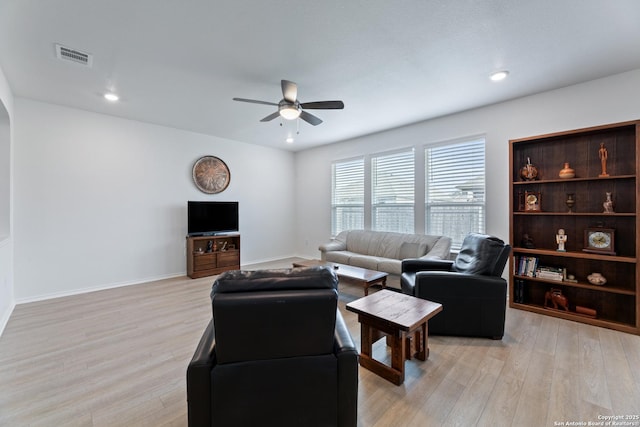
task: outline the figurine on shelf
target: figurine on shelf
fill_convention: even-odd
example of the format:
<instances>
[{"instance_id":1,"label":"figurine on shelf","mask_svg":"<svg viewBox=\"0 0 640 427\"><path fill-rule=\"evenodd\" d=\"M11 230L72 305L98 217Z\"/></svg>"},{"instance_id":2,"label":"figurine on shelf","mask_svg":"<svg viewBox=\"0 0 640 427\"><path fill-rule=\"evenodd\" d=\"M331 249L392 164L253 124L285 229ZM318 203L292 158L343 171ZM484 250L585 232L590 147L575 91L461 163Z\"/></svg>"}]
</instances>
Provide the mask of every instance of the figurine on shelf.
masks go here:
<instances>
[{"instance_id":1,"label":"figurine on shelf","mask_svg":"<svg viewBox=\"0 0 640 427\"><path fill-rule=\"evenodd\" d=\"M565 242L566 242L568 237L565 233L565 229L559 229L557 232L556 237L556 241L558 245L557 251L564 252L566 252L565 246Z\"/></svg>"},{"instance_id":2,"label":"figurine on shelf","mask_svg":"<svg viewBox=\"0 0 640 427\"><path fill-rule=\"evenodd\" d=\"M563 295L561 290L552 288L545 293L545 298L544 307L549 307L549 303L551 303L554 309L559 309L560 306L565 311L569 311L568 305L569 306L567 298Z\"/></svg>"},{"instance_id":3,"label":"figurine on shelf","mask_svg":"<svg viewBox=\"0 0 640 427\"><path fill-rule=\"evenodd\" d=\"M611 214L614 213L613 207L612 194L611 192L606 192L606 199L604 203L603 204L604 209L603 213L607 214Z\"/></svg>"},{"instance_id":4,"label":"figurine on shelf","mask_svg":"<svg viewBox=\"0 0 640 427\"><path fill-rule=\"evenodd\" d=\"M599 157L601 161L601 169L602 169L601 173L598 177L608 177L609 175L607 172L606 163L608 158L608 154L607 150L604 145L604 143L600 143L599 156Z\"/></svg>"},{"instance_id":5,"label":"figurine on shelf","mask_svg":"<svg viewBox=\"0 0 640 427\"><path fill-rule=\"evenodd\" d=\"M211 240L207 242L206 251L208 253L212 252L213 248L213 243Z\"/></svg>"},{"instance_id":6,"label":"figurine on shelf","mask_svg":"<svg viewBox=\"0 0 640 427\"><path fill-rule=\"evenodd\" d=\"M535 246L532 238L526 233L524 234L523 234L521 242L521 247L529 249L535 249Z\"/></svg>"}]
</instances>

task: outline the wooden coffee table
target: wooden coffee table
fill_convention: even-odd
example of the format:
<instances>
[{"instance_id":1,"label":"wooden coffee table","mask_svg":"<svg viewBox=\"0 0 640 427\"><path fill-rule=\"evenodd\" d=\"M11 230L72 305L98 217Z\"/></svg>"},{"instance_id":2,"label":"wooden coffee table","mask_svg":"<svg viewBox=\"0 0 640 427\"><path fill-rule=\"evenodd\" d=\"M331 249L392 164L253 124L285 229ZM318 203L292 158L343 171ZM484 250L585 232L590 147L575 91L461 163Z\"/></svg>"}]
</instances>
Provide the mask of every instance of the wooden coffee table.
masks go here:
<instances>
[{"instance_id":1,"label":"wooden coffee table","mask_svg":"<svg viewBox=\"0 0 640 427\"><path fill-rule=\"evenodd\" d=\"M360 365L397 385L403 384L405 377L405 360L410 359L414 356L420 360L426 360L429 354L428 341L428 320L444 309L441 304L396 292L388 290L382 290L347 304L346 309L358 314L358 320L361 325L361 344ZM387 343L391 348L391 367L372 358L372 344L384 336L387 336Z\"/></svg>"},{"instance_id":2,"label":"wooden coffee table","mask_svg":"<svg viewBox=\"0 0 640 427\"><path fill-rule=\"evenodd\" d=\"M332 266L339 278L345 278L360 284L364 287L364 295L367 296L370 287L375 284L380 284L382 288L385 288L388 275L388 273L352 266L319 260L303 260L305 261L294 262L293 267Z\"/></svg>"}]
</instances>

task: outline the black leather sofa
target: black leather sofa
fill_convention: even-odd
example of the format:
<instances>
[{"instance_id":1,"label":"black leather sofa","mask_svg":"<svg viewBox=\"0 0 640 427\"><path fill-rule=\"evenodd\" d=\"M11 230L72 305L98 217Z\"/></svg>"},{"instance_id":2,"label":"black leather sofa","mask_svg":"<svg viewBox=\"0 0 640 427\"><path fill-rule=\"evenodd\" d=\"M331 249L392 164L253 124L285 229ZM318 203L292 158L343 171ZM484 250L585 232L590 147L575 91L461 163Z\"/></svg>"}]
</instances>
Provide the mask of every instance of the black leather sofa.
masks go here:
<instances>
[{"instance_id":1,"label":"black leather sofa","mask_svg":"<svg viewBox=\"0 0 640 427\"><path fill-rule=\"evenodd\" d=\"M494 339L502 339L504 332L507 295L507 283L501 276L512 248L497 237L481 234L472 233L465 237L460 251L455 260L432 260L410 259L404 260L402 265L401 286L403 293L443 304L443 311L429 321L429 334L444 335L488 337Z\"/></svg>"},{"instance_id":2,"label":"black leather sofa","mask_svg":"<svg viewBox=\"0 0 640 427\"><path fill-rule=\"evenodd\" d=\"M225 272L214 283L211 294L213 318L205 330L187 370L188 426L196 426L357 426L358 353L337 306L337 279L332 269L325 267L299 269Z\"/></svg>"}]
</instances>

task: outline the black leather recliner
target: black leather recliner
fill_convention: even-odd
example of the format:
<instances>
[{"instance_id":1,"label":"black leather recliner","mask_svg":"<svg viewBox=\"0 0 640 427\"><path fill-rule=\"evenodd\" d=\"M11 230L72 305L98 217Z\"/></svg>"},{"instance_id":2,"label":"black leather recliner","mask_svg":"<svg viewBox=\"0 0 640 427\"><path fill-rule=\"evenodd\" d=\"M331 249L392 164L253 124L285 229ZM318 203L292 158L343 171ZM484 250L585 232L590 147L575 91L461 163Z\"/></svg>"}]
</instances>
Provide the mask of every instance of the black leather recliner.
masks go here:
<instances>
[{"instance_id":1,"label":"black leather recliner","mask_svg":"<svg viewBox=\"0 0 640 427\"><path fill-rule=\"evenodd\" d=\"M211 294L213 318L205 330L187 370L188 426L197 426L357 426L358 352L337 306L337 278L332 269L325 267L254 271L231 271L221 274L214 283Z\"/></svg>"},{"instance_id":2,"label":"black leather recliner","mask_svg":"<svg viewBox=\"0 0 640 427\"><path fill-rule=\"evenodd\" d=\"M443 304L443 311L429 321L429 333L439 335L471 336L486 337L494 339L502 339L504 332L507 291L507 283L501 276L512 248L496 237L482 234L472 233L465 237L460 251L455 260L429 260L405 259L402 264L401 286L403 293Z\"/></svg>"}]
</instances>

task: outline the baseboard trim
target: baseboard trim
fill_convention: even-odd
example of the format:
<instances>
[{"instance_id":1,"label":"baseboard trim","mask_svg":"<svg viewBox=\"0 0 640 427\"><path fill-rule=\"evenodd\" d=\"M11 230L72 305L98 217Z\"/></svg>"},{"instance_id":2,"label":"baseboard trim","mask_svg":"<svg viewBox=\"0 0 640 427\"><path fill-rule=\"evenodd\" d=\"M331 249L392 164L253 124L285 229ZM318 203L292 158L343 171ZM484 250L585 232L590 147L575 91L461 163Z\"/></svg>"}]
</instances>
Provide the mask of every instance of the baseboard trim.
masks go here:
<instances>
[{"instance_id":1,"label":"baseboard trim","mask_svg":"<svg viewBox=\"0 0 640 427\"><path fill-rule=\"evenodd\" d=\"M182 272L140 279L138 280L114 283L92 287L84 288L61 292L56 292L48 294L44 294L31 297L16 299L16 304L22 304L70 296L92 292L128 286L142 284L155 281L169 279L177 277L185 276L187 272L183 271Z\"/></svg>"},{"instance_id":2,"label":"baseboard trim","mask_svg":"<svg viewBox=\"0 0 640 427\"><path fill-rule=\"evenodd\" d=\"M15 301L12 301L8 308L5 312L0 320L0 337L1 337L15 308L16 305Z\"/></svg>"}]
</instances>

